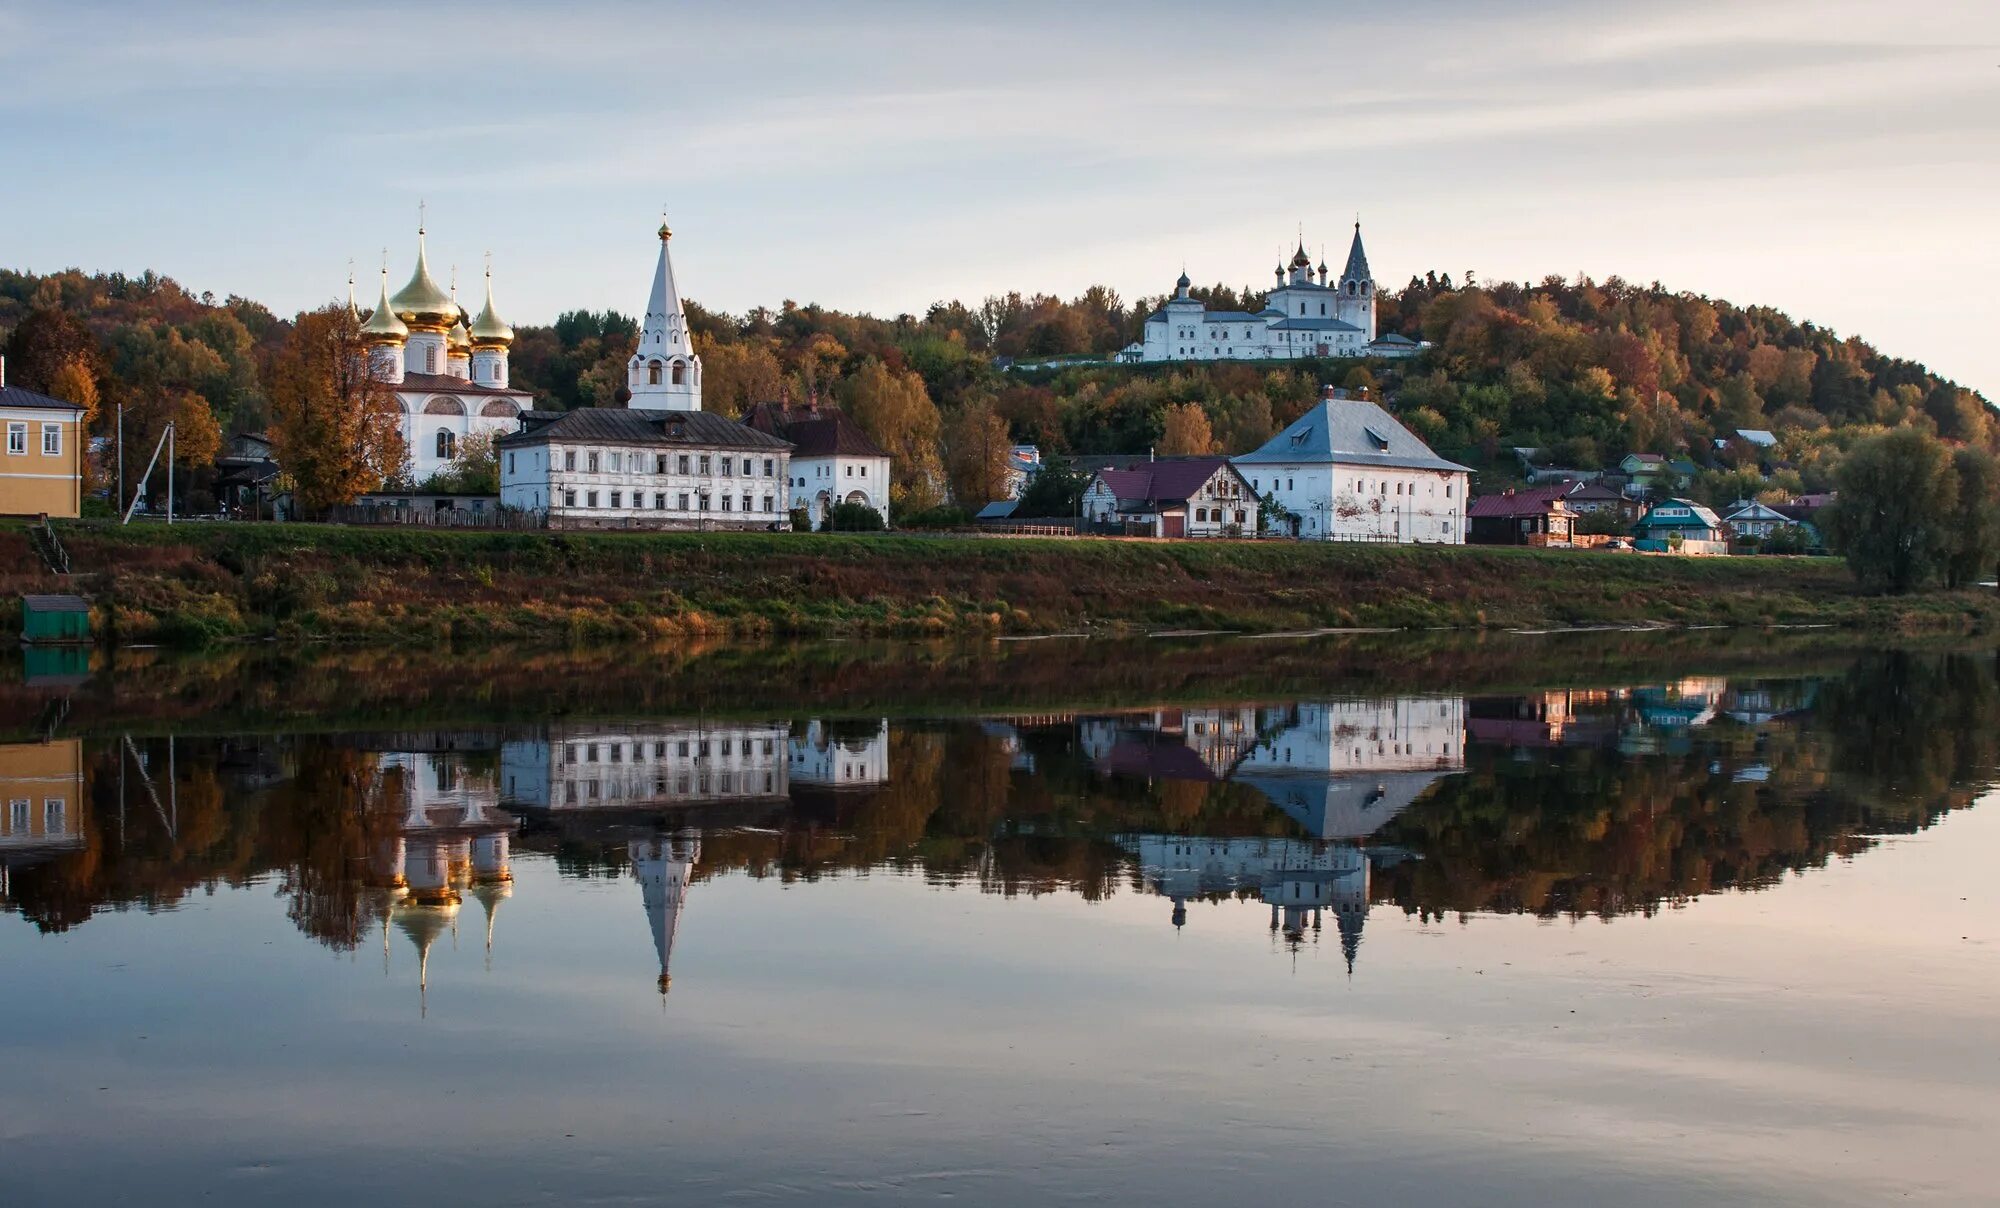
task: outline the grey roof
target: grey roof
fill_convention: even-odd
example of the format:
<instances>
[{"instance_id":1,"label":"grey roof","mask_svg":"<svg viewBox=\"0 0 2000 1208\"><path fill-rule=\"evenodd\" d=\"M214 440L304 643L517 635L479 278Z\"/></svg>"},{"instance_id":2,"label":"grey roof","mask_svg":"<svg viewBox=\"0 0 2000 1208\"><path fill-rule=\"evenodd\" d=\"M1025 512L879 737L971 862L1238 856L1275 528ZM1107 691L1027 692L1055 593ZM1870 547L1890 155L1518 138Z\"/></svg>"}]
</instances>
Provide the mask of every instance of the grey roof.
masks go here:
<instances>
[{"instance_id":1,"label":"grey roof","mask_svg":"<svg viewBox=\"0 0 2000 1208\"><path fill-rule=\"evenodd\" d=\"M1762 447L1769 447L1777 444L1777 439L1773 433L1767 430L1751 429L1737 429L1735 434L1747 442Z\"/></svg>"},{"instance_id":2,"label":"grey roof","mask_svg":"<svg viewBox=\"0 0 2000 1208\"><path fill-rule=\"evenodd\" d=\"M1331 463L1469 473L1469 468L1442 458L1376 403L1351 399L1325 399L1256 451L1233 459L1240 464L1281 463Z\"/></svg>"},{"instance_id":3,"label":"grey roof","mask_svg":"<svg viewBox=\"0 0 2000 1208\"><path fill-rule=\"evenodd\" d=\"M18 387L6 386L0 388L0 406L25 408L58 409L72 411L83 411L79 405Z\"/></svg>"},{"instance_id":4,"label":"grey roof","mask_svg":"<svg viewBox=\"0 0 2000 1208\"><path fill-rule=\"evenodd\" d=\"M1373 343L1384 344L1417 345L1417 341L1398 333L1390 333L1379 337Z\"/></svg>"},{"instance_id":5,"label":"grey roof","mask_svg":"<svg viewBox=\"0 0 2000 1208\"><path fill-rule=\"evenodd\" d=\"M1203 321L1212 322L1220 321L1231 322L1256 321L1258 316L1243 311L1212 311L1203 313Z\"/></svg>"},{"instance_id":6,"label":"grey roof","mask_svg":"<svg viewBox=\"0 0 2000 1208\"><path fill-rule=\"evenodd\" d=\"M1333 318L1303 317L1286 318L1272 325L1276 330L1304 330L1346 332L1357 332L1364 330L1353 324Z\"/></svg>"},{"instance_id":7,"label":"grey roof","mask_svg":"<svg viewBox=\"0 0 2000 1208\"><path fill-rule=\"evenodd\" d=\"M1004 520L1012 517L1019 505L1019 500L1002 500L989 503L980 509L975 516L975 520Z\"/></svg>"},{"instance_id":8,"label":"grey roof","mask_svg":"<svg viewBox=\"0 0 2000 1208\"><path fill-rule=\"evenodd\" d=\"M1372 279L1363 244L1358 220L1354 229L1354 235L1341 281L1368 281Z\"/></svg>"},{"instance_id":9,"label":"grey roof","mask_svg":"<svg viewBox=\"0 0 2000 1208\"><path fill-rule=\"evenodd\" d=\"M653 445L757 451L776 451L792 448L790 443L719 415L696 411L645 410L621 408L582 408L565 412L532 411L522 414L522 430L502 437L496 443L503 446L531 445L555 439L577 443Z\"/></svg>"}]
</instances>

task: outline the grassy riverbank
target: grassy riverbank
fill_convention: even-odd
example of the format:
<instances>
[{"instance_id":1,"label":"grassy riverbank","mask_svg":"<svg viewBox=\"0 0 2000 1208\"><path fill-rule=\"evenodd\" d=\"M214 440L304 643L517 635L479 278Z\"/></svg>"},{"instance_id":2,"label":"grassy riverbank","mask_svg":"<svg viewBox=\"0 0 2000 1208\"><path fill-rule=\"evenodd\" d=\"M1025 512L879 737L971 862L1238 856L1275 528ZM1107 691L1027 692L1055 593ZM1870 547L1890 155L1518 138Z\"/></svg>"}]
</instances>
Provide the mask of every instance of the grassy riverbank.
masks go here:
<instances>
[{"instance_id":1,"label":"grassy riverbank","mask_svg":"<svg viewBox=\"0 0 2000 1208\"><path fill-rule=\"evenodd\" d=\"M1886 598L1860 593L1841 564L1827 559L1685 559L1568 551L1225 542L1139 542L862 535L463 532L300 525L71 525L60 528L77 572L70 586L94 599L98 633L114 641L188 643L269 636L400 642L668 637L693 634L854 634L1229 629L1260 631L1332 627L1478 628L1650 623L1685 625L1827 624L1900 633L1981 630L2000 617L2000 599L1989 592ZM22 527L0 529L0 587L17 628L13 595L63 586L42 572Z\"/></svg>"}]
</instances>

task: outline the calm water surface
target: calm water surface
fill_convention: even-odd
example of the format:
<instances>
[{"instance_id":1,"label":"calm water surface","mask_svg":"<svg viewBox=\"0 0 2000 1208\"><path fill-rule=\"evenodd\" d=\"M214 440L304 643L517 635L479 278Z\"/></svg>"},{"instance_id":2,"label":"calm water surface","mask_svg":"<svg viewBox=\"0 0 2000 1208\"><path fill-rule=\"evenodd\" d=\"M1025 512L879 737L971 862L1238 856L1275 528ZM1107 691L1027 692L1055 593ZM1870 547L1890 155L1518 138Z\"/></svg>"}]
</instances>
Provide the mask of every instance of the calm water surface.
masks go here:
<instances>
[{"instance_id":1,"label":"calm water surface","mask_svg":"<svg viewBox=\"0 0 2000 1208\"><path fill-rule=\"evenodd\" d=\"M1254 691L1265 649L1247 641L1216 656L1236 675L1177 685L1078 668L1011 709L972 700L974 671L886 669L883 678L934 683L919 702L851 690L842 660L697 710L623 691L536 708L537 693L415 694L368 725L333 706L277 717L265 675L234 671L225 706L197 671L18 689L13 740L0 746L0 1200L14 1205L739 1202L1657 1204L2000 1203L2000 805L1987 801L2000 748L2000 675L1990 654L1865 653L1706 668L1684 654L1473 671L1474 651L1398 675L1295 690L1298 650L1271 694Z\"/></svg>"}]
</instances>

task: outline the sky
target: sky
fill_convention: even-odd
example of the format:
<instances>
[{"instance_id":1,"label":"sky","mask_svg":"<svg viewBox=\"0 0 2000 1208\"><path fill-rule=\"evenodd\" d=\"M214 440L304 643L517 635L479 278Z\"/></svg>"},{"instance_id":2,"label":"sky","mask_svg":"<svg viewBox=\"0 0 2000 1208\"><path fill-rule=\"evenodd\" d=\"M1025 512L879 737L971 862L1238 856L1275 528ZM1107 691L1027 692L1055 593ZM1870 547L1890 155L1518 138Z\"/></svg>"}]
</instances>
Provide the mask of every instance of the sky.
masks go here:
<instances>
[{"instance_id":1,"label":"sky","mask_svg":"<svg viewBox=\"0 0 2000 1208\"><path fill-rule=\"evenodd\" d=\"M570 308L642 310L664 208L683 296L732 313L789 300L890 315L1011 290L1073 295L1098 282L1129 298L1166 293L1184 265L1195 281L1260 286L1299 236L1337 267L1358 214L1377 279L1391 287L1429 269L1488 280L1607 275L1772 307L1917 361L2000 400L2000 354L1989 287L2000 275L2000 3L1984 0L1898 5L1850 0L1655 0L1649 3L1117 3L565 4L125 4L0 1L0 267L165 273L196 291L252 296L285 315L343 294L351 260L367 305L386 249L393 287L410 276L420 200L426 204L432 267L474 293L488 252L503 316L541 323Z\"/></svg>"}]
</instances>

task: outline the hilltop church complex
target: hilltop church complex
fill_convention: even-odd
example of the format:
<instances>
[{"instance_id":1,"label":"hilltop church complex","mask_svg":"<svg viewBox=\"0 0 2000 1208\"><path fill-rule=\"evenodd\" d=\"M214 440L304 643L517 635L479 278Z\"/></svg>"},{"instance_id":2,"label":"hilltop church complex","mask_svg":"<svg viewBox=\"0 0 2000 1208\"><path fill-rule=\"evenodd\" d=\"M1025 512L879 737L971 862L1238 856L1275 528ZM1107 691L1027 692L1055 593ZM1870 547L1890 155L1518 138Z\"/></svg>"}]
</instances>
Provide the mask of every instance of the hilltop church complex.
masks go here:
<instances>
[{"instance_id":1,"label":"hilltop church complex","mask_svg":"<svg viewBox=\"0 0 2000 1208\"><path fill-rule=\"evenodd\" d=\"M1421 351L1422 344L1398 334L1377 338L1376 291L1357 222L1346 263L1338 280L1330 281L1324 261L1315 268L1301 241L1289 264L1275 267L1275 284L1260 312L1212 311L1190 295L1191 281L1184 271L1176 282L1175 295L1146 320L1143 340L1127 346L1117 358L1128 363L1143 362L1288 359L1338 357L1410 357Z\"/></svg>"}]
</instances>

